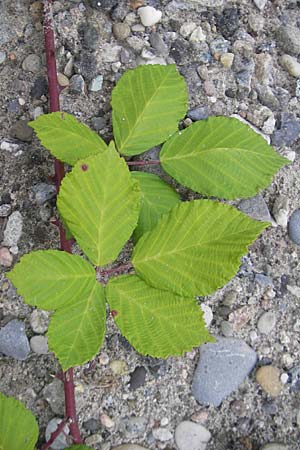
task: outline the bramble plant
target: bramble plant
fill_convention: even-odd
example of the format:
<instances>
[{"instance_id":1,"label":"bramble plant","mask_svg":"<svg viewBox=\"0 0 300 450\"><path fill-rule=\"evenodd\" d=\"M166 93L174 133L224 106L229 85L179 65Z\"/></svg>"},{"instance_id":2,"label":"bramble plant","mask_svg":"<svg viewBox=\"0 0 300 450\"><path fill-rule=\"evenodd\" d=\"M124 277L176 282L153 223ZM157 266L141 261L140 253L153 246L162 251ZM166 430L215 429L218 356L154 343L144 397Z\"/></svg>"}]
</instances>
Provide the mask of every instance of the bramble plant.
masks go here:
<instances>
[{"instance_id":1,"label":"bramble plant","mask_svg":"<svg viewBox=\"0 0 300 450\"><path fill-rule=\"evenodd\" d=\"M72 166L72 171L65 176L58 195L57 205L60 216L69 235L74 237L85 256L74 255L58 250L35 251L25 255L8 276L27 304L53 312L48 332L49 346L58 359L63 370L83 364L96 356L105 337L106 301L121 332L138 352L160 358L181 354L213 339L206 328L196 297L209 295L230 280L238 270L241 256L247 252L247 248L269 224L254 220L225 203L209 199L215 197L227 200L252 196L269 184L274 173L288 161L277 154L271 146L248 126L234 118L214 117L193 123L188 128L178 131L178 122L185 117L187 109L187 92L184 79L173 66L148 65L127 71L119 80L112 94L113 129L115 142L105 143L97 134L68 114L59 112L41 116L30 124L43 145L58 159ZM182 202L177 192L157 176L146 172L130 171L128 165L145 165L157 163L178 182L207 198ZM123 247L130 238L135 242L131 261L116 268L104 268L116 260ZM163 142L158 161L128 162L123 158L140 154ZM111 277L106 285L102 282L105 277L120 273L123 269L131 274ZM25 448L31 450L33 443Z\"/></svg>"}]
</instances>

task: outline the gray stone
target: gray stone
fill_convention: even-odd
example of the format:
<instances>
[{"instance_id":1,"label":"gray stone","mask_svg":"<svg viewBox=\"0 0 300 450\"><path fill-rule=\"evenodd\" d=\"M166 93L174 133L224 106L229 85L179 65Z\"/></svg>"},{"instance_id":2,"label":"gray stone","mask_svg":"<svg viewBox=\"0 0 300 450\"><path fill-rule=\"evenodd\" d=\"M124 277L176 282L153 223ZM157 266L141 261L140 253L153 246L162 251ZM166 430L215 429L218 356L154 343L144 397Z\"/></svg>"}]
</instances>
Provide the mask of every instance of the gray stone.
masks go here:
<instances>
[{"instance_id":1,"label":"gray stone","mask_svg":"<svg viewBox=\"0 0 300 450\"><path fill-rule=\"evenodd\" d=\"M300 29L289 24L285 25L281 25L277 31L277 43L280 48L288 53L296 56L300 54Z\"/></svg>"},{"instance_id":2,"label":"gray stone","mask_svg":"<svg viewBox=\"0 0 300 450\"><path fill-rule=\"evenodd\" d=\"M0 217L6 217L10 214L11 210L11 205L9 204L4 204L0 205Z\"/></svg>"},{"instance_id":3,"label":"gray stone","mask_svg":"<svg viewBox=\"0 0 300 450\"><path fill-rule=\"evenodd\" d=\"M7 356L9 356L19 360L25 360L30 352L30 348L28 339L25 332L25 327L24 323L15 319L10 321L7 325L0 329L0 352Z\"/></svg>"},{"instance_id":4,"label":"gray stone","mask_svg":"<svg viewBox=\"0 0 300 450\"><path fill-rule=\"evenodd\" d=\"M48 83L45 77L42 76L35 79L32 89L31 87L31 89L30 94L32 98L37 99L43 96L48 94Z\"/></svg>"},{"instance_id":5,"label":"gray stone","mask_svg":"<svg viewBox=\"0 0 300 450\"><path fill-rule=\"evenodd\" d=\"M297 141L300 137L300 122L294 114L290 113L281 113L281 123L280 128L273 133L271 141L272 141L272 145L279 147L286 146L290 146Z\"/></svg>"},{"instance_id":6,"label":"gray stone","mask_svg":"<svg viewBox=\"0 0 300 450\"><path fill-rule=\"evenodd\" d=\"M69 447L70 442L67 436L69 433L69 428L66 424L65 426L63 432L58 435L58 436L51 445L52 450L61 450L66 448ZM57 429L59 425L62 421L62 419L58 418L54 418L50 420L50 421L47 425L45 433L46 442L50 439L52 433L57 430Z\"/></svg>"},{"instance_id":7,"label":"gray stone","mask_svg":"<svg viewBox=\"0 0 300 450\"><path fill-rule=\"evenodd\" d=\"M295 57L285 54L280 59L280 61L282 65L289 73L291 75L296 78L299 78L300 76L300 64Z\"/></svg>"},{"instance_id":8,"label":"gray stone","mask_svg":"<svg viewBox=\"0 0 300 450\"><path fill-rule=\"evenodd\" d=\"M88 26L84 31L83 43L85 47L92 50L96 50L98 48L99 44L99 34L96 28L92 26Z\"/></svg>"},{"instance_id":9,"label":"gray stone","mask_svg":"<svg viewBox=\"0 0 300 450\"><path fill-rule=\"evenodd\" d=\"M0 64L3 64L5 62L6 58L6 53L4 51L0 51Z\"/></svg>"},{"instance_id":10,"label":"gray stone","mask_svg":"<svg viewBox=\"0 0 300 450\"><path fill-rule=\"evenodd\" d=\"M145 432L147 424L148 421L146 417L132 417L124 420L126 421L124 421L126 431L130 434L137 435L137 436L141 435Z\"/></svg>"},{"instance_id":11,"label":"gray stone","mask_svg":"<svg viewBox=\"0 0 300 450\"><path fill-rule=\"evenodd\" d=\"M172 439L173 436L171 432L166 428L154 428L152 431L152 433L155 439L160 441L162 442L166 442Z\"/></svg>"},{"instance_id":12,"label":"gray stone","mask_svg":"<svg viewBox=\"0 0 300 450\"><path fill-rule=\"evenodd\" d=\"M126 444L116 447L115 447L111 450L148 450L144 447L142 447L136 444Z\"/></svg>"},{"instance_id":13,"label":"gray stone","mask_svg":"<svg viewBox=\"0 0 300 450\"><path fill-rule=\"evenodd\" d=\"M99 131L103 129L106 125L106 121L104 117L94 117L91 119L92 127L97 131Z\"/></svg>"},{"instance_id":14,"label":"gray stone","mask_svg":"<svg viewBox=\"0 0 300 450\"><path fill-rule=\"evenodd\" d=\"M20 114L21 110L19 101L17 100L19 99L14 99L8 102L7 110L9 113L18 114L16 115Z\"/></svg>"},{"instance_id":15,"label":"gray stone","mask_svg":"<svg viewBox=\"0 0 300 450\"><path fill-rule=\"evenodd\" d=\"M33 129L27 125L27 121L25 120L21 120L17 122L10 128L10 136L18 139L25 142L31 142L33 137Z\"/></svg>"},{"instance_id":16,"label":"gray stone","mask_svg":"<svg viewBox=\"0 0 300 450\"><path fill-rule=\"evenodd\" d=\"M286 445L282 443L278 443L274 442L275 443L270 443L265 445L260 449L262 450L289 450L289 447Z\"/></svg>"},{"instance_id":17,"label":"gray stone","mask_svg":"<svg viewBox=\"0 0 300 450\"><path fill-rule=\"evenodd\" d=\"M35 333L42 334L46 332L47 331L50 319L49 317L49 313L45 311L36 309L31 313L30 320L30 325L32 329Z\"/></svg>"},{"instance_id":18,"label":"gray stone","mask_svg":"<svg viewBox=\"0 0 300 450\"><path fill-rule=\"evenodd\" d=\"M101 429L101 425L100 421L95 419L96 418L91 418L86 421L83 422L83 426L86 430L91 432L94 433L100 430Z\"/></svg>"},{"instance_id":19,"label":"gray stone","mask_svg":"<svg viewBox=\"0 0 300 450\"><path fill-rule=\"evenodd\" d=\"M192 387L192 392L196 400L200 403L208 405L219 406L225 398L238 388L256 364L257 357L255 352L242 340L230 338L217 337L217 342L205 344L200 347L200 360L194 376Z\"/></svg>"},{"instance_id":20,"label":"gray stone","mask_svg":"<svg viewBox=\"0 0 300 450\"><path fill-rule=\"evenodd\" d=\"M255 276L255 280L260 286L264 287L273 286L273 281L270 277L260 273L256 273Z\"/></svg>"},{"instance_id":21,"label":"gray stone","mask_svg":"<svg viewBox=\"0 0 300 450\"><path fill-rule=\"evenodd\" d=\"M204 7L210 7L214 8L215 7L219 7L223 6L224 2L224 0L188 0L188 3L194 3Z\"/></svg>"},{"instance_id":22,"label":"gray stone","mask_svg":"<svg viewBox=\"0 0 300 450\"><path fill-rule=\"evenodd\" d=\"M243 200L239 203L238 208L243 212L248 215L253 219L261 221L272 222L272 219L267 205L264 199L261 194L257 194L256 196Z\"/></svg>"},{"instance_id":23,"label":"gray stone","mask_svg":"<svg viewBox=\"0 0 300 450\"><path fill-rule=\"evenodd\" d=\"M293 211L288 224L288 231L289 237L291 241L298 245L300 245L300 209Z\"/></svg>"},{"instance_id":24,"label":"gray stone","mask_svg":"<svg viewBox=\"0 0 300 450\"><path fill-rule=\"evenodd\" d=\"M103 80L103 76L101 75L99 75L92 79L89 85L89 91L93 92L97 92L101 90L102 88Z\"/></svg>"},{"instance_id":25,"label":"gray stone","mask_svg":"<svg viewBox=\"0 0 300 450\"><path fill-rule=\"evenodd\" d=\"M117 23L113 25L113 33L116 39L119 40L124 40L128 37L129 37L131 31L129 25L126 23Z\"/></svg>"},{"instance_id":26,"label":"gray stone","mask_svg":"<svg viewBox=\"0 0 300 450\"><path fill-rule=\"evenodd\" d=\"M256 5L259 10L262 11L264 8L267 2L267 0L253 0L255 5Z\"/></svg>"},{"instance_id":27,"label":"gray stone","mask_svg":"<svg viewBox=\"0 0 300 450\"><path fill-rule=\"evenodd\" d=\"M14 211L9 217L4 232L4 236L3 245L5 246L12 247L17 245L22 233L23 223L23 219L21 213L18 211Z\"/></svg>"},{"instance_id":28,"label":"gray stone","mask_svg":"<svg viewBox=\"0 0 300 450\"><path fill-rule=\"evenodd\" d=\"M220 56L228 52L228 50L230 43L229 41L224 39L225 38L218 38L214 40L213 40L210 45L211 54Z\"/></svg>"},{"instance_id":29,"label":"gray stone","mask_svg":"<svg viewBox=\"0 0 300 450\"><path fill-rule=\"evenodd\" d=\"M63 382L56 378L54 378L54 380L48 385L44 388L42 392L44 397L49 404L51 408L51 409L54 413L59 415L63 415L64 411L64 389Z\"/></svg>"},{"instance_id":30,"label":"gray stone","mask_svg":"<svg viewBox=\"0 0 300 450\"><path fill-rule=\"evenodd\" d=\"M221 323L221 329L222 333L225 337L229 337L233 336L234 332L233 327L233 325L228 321L223 320Z\"/></svg>"},{"instance_id":31,"label":"gray stone","mask_svg":"<svg viewBox=\"0 0 300 450\"><path fill-rule=\"evenodd\" d=\"M218 23L218 28L220 32L225 38L229 38L232 37L239 27L239 13L237 8L232 7L228 7L223 10L221 15L219 16Z\"/></svg>"},{"instance_id":32,"label":"gray stone","mask_svg":"<svg viewBox=\"0 0 300 450\"><path fill-rule=\"evenodd\" d=\"M70 80L70 91L76 94L81 94L85 93L85 82L83 76L81 75L75 74L77 75L73 75Z\"/></svg>"},{"instance_id":33,"label":"gray stone","mask_svg":"<svg viewBox=\"0 0 300 450\"><path fill-rule=\"evenodd\" d=\"M35 73L38 73L41 67L41 63L40 58L38 55L34 54L29 54L25 59L22 64L22 67L24 71Z\"/></svg>"},{"instance_id":34,"label":"gray stone","mask_svg":"<svg viewBox=\"0 0 300 450\"><path fill-rule=\"evenodd\" d=\"M118 0L89 0L90 6L98 10L104 10L102 9L109 11L113 8L118 4Z\"/></svg>"},{"instance_id":35,"label":"gray stone","mask_svg":"<svg viewBox=\"0 0 300 450\"><path fill-rule=\"evenodd\" d=\"M33 352L37 354L47 354L49 350L48 347L48 341L47 337L43 336L33 336L30 341L30 345Z\"/></svg>"},{"instance_id":36,"label":"gray stone","mask_svg":"<svg viewBox=\"0 0 300 450\"><path fill-rule=\"evenodd\" d=\"M42 205L56 196L56 189L54 185L52 185L44 183L40 183L36 185L32 187L32 189L35 194L35 199L38 205Z\"/></svg>"},{"instance_id":37,"label":"gray stone","mask_svg":"<svg viewBox=\"0 0 300 450\"><path fill-rule=\"evenodd\" d=\"M199 424L189 421L182 421L177 427L175 431L175 441L179 449L180 450L205 450L206 447L211 437L211 433L203 426Z\"/></svg>"},{"instance_id":38,"label":"gray stone","mask_svg":"<svg viewBox=\"0 0 300 450\"><path fill-rule=\"evenodd\" d=\"M156 51L160 56L167 56L168 54L168 47L163 40L160 34L156 32L152 32L150 36L150 41L151 45Z\"/></svg>"},{"instance_id":39,"label":"gray stone","mask_svg":"<svg viewBox=\"0 0 300 450\"><path fill-rule=\"evenodd\" d=\"M260 317L257 324L257 327L260 332L264 334L269 334L274 328L276 324L276 315L273 311L270 311L263 313Z\"/></svg>"},{"instance_id":40,"label":"gray stone","mask_svg":"<svg viewBox=\"0 0 300 450\"><path fill-rule=\"evenodd\" d=\"M3 140L0 145L0 149L6 151L8 151L10 153L16 153L19 149L20 148L19 144Z\"/></svg>"},{"instance_id":41,"label":"gray stone","mask_svg":"<svg viewBox=\"0 0 300 450\"><path fill-rule=\"evenodd\" d=\"M189 118L194 121L203 120L203 119L207 119L209 115L208 110L209 109L205 106L198 106L188 111L187 116Z\"/></svg>"},{"instance_id":42,"label":"gray stone","mask_svg":"<svg viewBox=\"0 0 300 450\"><path fill-rule=\"evenodd\" d=\"M140 367L136 367L134 371L130 374L130 390L135 390L144 385L146 377L146 369L142 366L138 366Z\"/></svg>"}]
</instances>

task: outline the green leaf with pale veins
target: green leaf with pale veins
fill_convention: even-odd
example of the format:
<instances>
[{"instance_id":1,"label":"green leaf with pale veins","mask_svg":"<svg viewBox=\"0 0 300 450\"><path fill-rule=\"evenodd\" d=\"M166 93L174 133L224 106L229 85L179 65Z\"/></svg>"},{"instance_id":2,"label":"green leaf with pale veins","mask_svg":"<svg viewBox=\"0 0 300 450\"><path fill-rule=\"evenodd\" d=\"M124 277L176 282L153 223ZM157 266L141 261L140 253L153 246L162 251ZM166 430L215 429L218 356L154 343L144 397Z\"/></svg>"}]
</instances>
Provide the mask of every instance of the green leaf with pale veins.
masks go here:
<instances>
[{"instance_id":1,"label":"green leaf with pale veins","mask_svg":"<svg viewBox=\"0 0 300 450\"><path fill-rule=\"evenodd\" d=\"M136 226L140 209L140 189L137 181L133 180L126 163L114 149L110 148L105 153L85 159L78 163L69 174L65 176L60 189L57 203L60 213L63 217L65 222L81 248L95 266L103 266L115 260Z\"/></svg>"},{"instance_id":2,"label":"green leaf with pale veins","mask_svg":"<svg viewBox=\"0 0 300 450\"><path fill-rule=\"evenodd\" d=\"M130 275L111 279L106 289L106 294L111 310L115 310L114 319L121 332L131 344L139 353L159 358L163 358L180 355L206 342L215 341L207 330L202 316L202 312L194 297L181 297L171 292L153 288L147 284L137 276Z\"/></svg>"},{"instance_id":3,"label":"green leaf with pale veins","mask_svg":"<svg viewBox=\"0 0 300 450\"><path fill-rule=\"evenodd\" d=\"M0 392L0 450L34 450L38 437L39 432L37 422L30 410L26 409L24 405L19 401L12 397L7 397Z\"/></svg>"},{"instance_id":4,"label":"green leaf with pale veins","mask_svg":"<svg viewBox=\"0 0 300 450\"><path fill-rule=\"evenodd\" d=\"M95 281L95 272L93 268L89 263L79 256L56 250L47 250L43 251L35 251L23 256L20 261L7 275L16 288L19 294L23 296L25 303L38 307L45 310L53 310L71 302L75 303L81 298L82 294L90 284Z\"/></svg>"},{"instance_id":5,"label":"green leaf with pale veins","mask_svg":"<svg viewBox=\"0 0 300 450\"><path fill-rule=\"evenodd\" d=\"M185 116L187 109L187 91L184 78L180 76L175 65L144 65L128 71L121 77L112 93L113 129L118 150L125 155L134 155L139 154L167 140L178 128L178 122Z\"/></svg>"},{"instance_id":6,"label":"green leaf with pale veins","mask_svg":"<svg viewBox=\"0 0 300 450\"><path fill-rule=\"evenodd\" d=\"M140 183L141 193L141 209L137 227L134 232L134 239L138 240L146 231L150 231L154 227L161 216L169 211L174 206L180 202L180 198L176 191L173 189L166 183L157 176L153 174L144 172L131 172L134 179L135 179Z\"/></svg>"},{"instance_id":7,"label":"green leaf with pale veins","mask_svg":"<svg viewBox=\"0 0 300 450\"><path fill-rule=\"evenodd\" d=\"M57 310L52 317L47 335L49 340L49 348L54 352L60 363L64 371L71 367L81 365L95 357L101 347L105 334L106 311L105 304L104 288L94 279L85 289L81 294L80 298Z\"/></svg>"},{"instance_id":8,"label":"green leaf with pale veins","mask_svg":"<svg viewBox=\"0 0 300 450\"><path fill-rule=\"evenodd\" d=\"M228 199L241 198L254 196L259 190L267 186L278 169L290 161L277 154L275 150L258 134L245 124L234 118L218 117L212 117L207 120L202 120L195 123L171 137L164 145L160 154L160 158L163 169L183 185L195 191L205 195Z\"/></svg>"},{"instance_id":9,"label":"green leaf with pale veins","mask_svg":"<svg viewBox=\"0 0 300 450\"><path fill-rule=\"evenodd\" d=\"M208 200L197 200L189 202L182 203L172 209L169 214L164 215L153 229L140 238L134 249L132 262L137 274L149 284L157 288L169 290L184 296L206 295L210 294L230 280L239 268L241 256L247 252L247 248L255 239L269 224L255 221L231 206Z\"/></svg>"},{"instance_id":10,"label":"green leaf with pale veins","mask_svg":"<svg viewBox=\"0 0 300 450\"><path fill-rule=\"evenodd\" d=\"M99 136L87 126L79 121L73 116L64 112L55 112L50 114L46 114L39 117L34 121L28 123L35 131L42 145L47 149L59 160L67 163L73 166L77 161L92 155L107 151L107 145Z\"/></svg>"}]
</instances>

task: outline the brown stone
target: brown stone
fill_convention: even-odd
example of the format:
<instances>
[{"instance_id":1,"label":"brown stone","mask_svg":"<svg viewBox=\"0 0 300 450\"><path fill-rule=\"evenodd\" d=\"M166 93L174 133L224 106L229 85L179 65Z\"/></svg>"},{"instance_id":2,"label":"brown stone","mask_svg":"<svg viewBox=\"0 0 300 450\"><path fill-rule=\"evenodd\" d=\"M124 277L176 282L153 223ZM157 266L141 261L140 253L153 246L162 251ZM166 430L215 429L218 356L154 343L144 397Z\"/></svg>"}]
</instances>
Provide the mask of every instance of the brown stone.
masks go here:
<instances>
[{"instance_id":1,"label":"brown stone","mask_svg":"<svg viewBox=\"0 0 300 450\"><path fill-rule=\"evenodd\" d=\"M280 373L279 369L273 366L263 366L258 369L256 373L256 381L259 383L263 390L271 396L274 397L278 396L282 390L282 385L280 381Z\"/></svg>"}]
</instances>

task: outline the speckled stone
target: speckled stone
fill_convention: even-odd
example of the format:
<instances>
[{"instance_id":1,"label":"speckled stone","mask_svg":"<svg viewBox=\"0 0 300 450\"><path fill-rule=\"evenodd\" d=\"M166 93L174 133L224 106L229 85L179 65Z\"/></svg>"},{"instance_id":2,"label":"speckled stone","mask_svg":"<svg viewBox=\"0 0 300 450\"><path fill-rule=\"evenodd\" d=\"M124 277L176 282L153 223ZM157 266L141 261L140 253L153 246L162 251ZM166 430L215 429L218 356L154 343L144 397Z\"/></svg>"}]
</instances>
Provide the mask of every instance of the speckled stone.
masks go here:
<instances>
[{"instance_id":1,"label":"speckled stone","mask_svg":"<svg viewBox=\"0 0 300 450\"><path fill-rule=\"evenodd\" d=\"M179 449L180 450L205 450L206 447L211 437L211 433L203 426L190 421L182 421L177 427L175 431L175 441Z\"/></svg>"},{"instance_id":2,"label":"speckled stone","mask_svg":"<svg viewBox=\"0 0 300 450\"><path fill-rule=\"evenodd\" d=\"M274 328L276 324L276 315L275 313L271 311L266 311L268 312L263 313L260 317L257 324L257 327L260 332L264 334L269 334Z\"/></svg>"},{"instance_id":3,"label":"speckled stone","mask_svg":"<svg viewBox=\"0 0 300 450\"><path fill-rule=\"evenodd\" d=\"M300 245L300 209L294 211L291 216L288 225L288 231L289 237L291 241L298 245Z\"/></svg>"},{"instance_id":4,"label":"speckled stone","mask_svg":"<svg viewBox=\"0 0 300 450\"><path fill-rule=\"evenodd\" d=\"M14 319L7 323L4 327L0 329L0 352L6 355L14 358L18 360L26 360L30 350L28 339L25 332L25 327L24 323L18 320Z\"/></svg>"},{"instance_id":5,"label":"speckled stone","mask_svg":"<svg viewBox=\"0 0 300 450\"><path fill-rule=\"evenodd\" d=\"M282 385L280 381L280 373L279 369L275 367L270 365L271 366L264 366L259 368L256 373L256 380L260 385L264 391L268 394L273 397L277 397L281 393L282 389Z\"/></svg>"}]
</instances>

